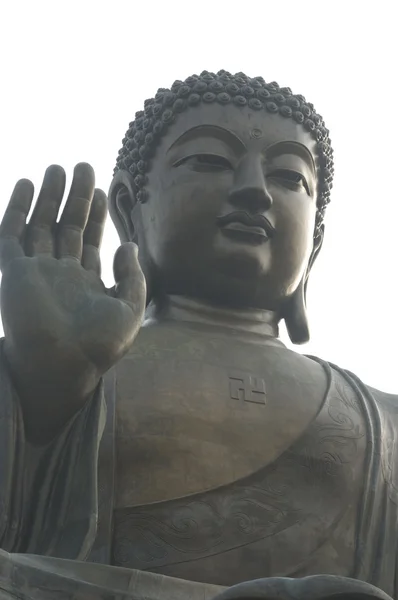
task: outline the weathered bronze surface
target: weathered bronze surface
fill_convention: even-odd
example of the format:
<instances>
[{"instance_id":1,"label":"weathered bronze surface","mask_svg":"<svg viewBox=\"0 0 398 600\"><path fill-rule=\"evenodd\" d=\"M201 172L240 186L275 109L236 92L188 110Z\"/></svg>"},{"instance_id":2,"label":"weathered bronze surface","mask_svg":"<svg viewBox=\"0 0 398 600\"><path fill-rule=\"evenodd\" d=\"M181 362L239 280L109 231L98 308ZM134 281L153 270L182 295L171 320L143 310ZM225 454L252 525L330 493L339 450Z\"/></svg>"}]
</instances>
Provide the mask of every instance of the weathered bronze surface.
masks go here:
<instances>
[{"instance_id":1,"label":"weathered bronze surface","mask_svg":"<svg viewBox=\"0 0 398 600\"><path fill-rule=\"evenodd\" d=\"M176 82L170 91L161 90L129 127L109 192L109 208L123 243L115 257L115 286L107 291L100 279L99 250L107 205L105 193L94 189L94 172L88 164L78 164L65 207L59 216L66 178L61 166L49 167L29 221L34 186L27 179L18 182L0 227L1 301L5 336L1 345L0 378L0 599L110 600L251 599L397 598L398 469L395 444L398 428L398 398L365 386L356 376L319 359L292 352L278 339L278 323L284 318L292 341L303 343L309 335L305 296L309 273L322 244L324 211L329 198L333 166L328 132L310 104L286 88L222 72Z\"/></svg>"}]
</instances>

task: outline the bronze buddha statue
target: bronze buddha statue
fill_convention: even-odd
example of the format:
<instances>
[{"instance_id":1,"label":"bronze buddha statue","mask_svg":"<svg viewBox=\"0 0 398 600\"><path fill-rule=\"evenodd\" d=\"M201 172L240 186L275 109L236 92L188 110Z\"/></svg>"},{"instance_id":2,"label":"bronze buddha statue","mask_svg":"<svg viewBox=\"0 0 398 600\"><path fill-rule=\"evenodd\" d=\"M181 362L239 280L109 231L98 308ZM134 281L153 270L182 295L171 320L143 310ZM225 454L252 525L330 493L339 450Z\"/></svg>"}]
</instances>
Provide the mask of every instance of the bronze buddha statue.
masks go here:
<instances>
[{"instance_id":1,"label":"bronze buddha statue","mask_svg":"<svg viewBox=\"0 0 398 600\"><path fill-rule=\"evenodd\" d=\"M397 598L398 468L394 443L398 430L398 398L365 386L355 375L314 357L307 357L287 349L278 338L278 323L284 319L292 342L299 344L309 339L305 297L308 277L323 241L325 212L332 184L333 160L328 130L310 102L277 84L223 71L194 76L159 91L130 124L120 152L109 193L109 209L123 244L115 256L115 286L107 291L100 279L99 250L107 205L105 193L94 189L94 172L86 163L77 165L68 199L58 220L65 184L65 172L58 166L49 167L29 221L34 186L27 179L18 182L0 228L1 298L5 336L2 345L0 411L0 598L160 598L269 598Z\"/></svg>"}]
</instances>

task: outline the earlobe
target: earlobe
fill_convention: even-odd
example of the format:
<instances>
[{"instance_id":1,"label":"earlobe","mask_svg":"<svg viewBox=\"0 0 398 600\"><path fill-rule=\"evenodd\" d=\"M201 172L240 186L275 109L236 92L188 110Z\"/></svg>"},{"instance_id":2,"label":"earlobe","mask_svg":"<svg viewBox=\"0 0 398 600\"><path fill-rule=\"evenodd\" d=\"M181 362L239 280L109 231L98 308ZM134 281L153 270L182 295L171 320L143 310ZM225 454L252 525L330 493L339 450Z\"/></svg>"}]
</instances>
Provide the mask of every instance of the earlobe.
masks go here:
<instances>
[{"instance_id":1,"label":"earlobe","mask_svg":"<svg viewBox=\"0 0 398 600\"><path fill-rule=\"evenodd\" d=\"M295 292L289 299L285 307L284 316L286 327L291 341L295 344L303 344L309 341L310 337L309 327L306 306L306 283L303 278Z\"/></svg>"},{"instance_id":2,"label":"earlobe","mask_svg":"<svg viewBox=\"0 0 398 600\"><path fill-rule=\"evenodd\" d=\"M286 327L291 341L295 344L303 344L309 341L310 335L306 303L306 297L307 285L310 272L322 246L324 234L324 226L322 226L319 231L314 241L314 247L308 265L306 272L298 287L294 293L289 299L285 307L284 316Z\"/></svg>"},{"instance_id":3,"label":"earlobe","mask_svg":"<svg viewBox=\"0 0 398 600\"><path fill-rule=\"evenodd\" d=\"M314 237L314 245L308 265L306 278L308 279L309 274L322 247L324 236L324 225L322 224Z\"/></svg>"},{"instance_id":4,"label":"earlobe","mask_svg":"<svg viewBox=\"0 0 398 600\"><path fill-rule=\"evenodd\" d=\"M122 242L132 241L136 242L136 234L131 215L132 210L136 204L136 200L134 187L132 177L127 171L121 170L116 173L113 179L108 194L109 212Z\"/></svg>"}]
</instances>

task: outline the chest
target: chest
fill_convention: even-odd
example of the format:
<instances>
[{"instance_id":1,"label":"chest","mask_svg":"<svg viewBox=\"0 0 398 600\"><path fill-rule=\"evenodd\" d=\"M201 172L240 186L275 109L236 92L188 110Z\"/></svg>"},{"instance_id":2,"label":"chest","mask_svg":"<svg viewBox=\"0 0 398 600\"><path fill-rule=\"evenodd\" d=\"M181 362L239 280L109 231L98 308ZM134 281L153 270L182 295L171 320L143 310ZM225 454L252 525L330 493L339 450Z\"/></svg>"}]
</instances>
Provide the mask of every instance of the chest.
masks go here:
<instances>
[{"instance_id":1,"label":"chest","mask_svg":"<svg viewBox=\"0 0 398 600\"><path fill-rule=\"evenodd\" d=\"M160 328L142 329L129 355L119 365L117 371L116 433L117 475L116 506L122 508L163 501L215 488L237 480L261 468L281 454L306 428L318 411L326 392L326 378L320 366L281 347L267 346L258 340L244 340L238 335L189 329Z\"/></svg>"}]
</instances>

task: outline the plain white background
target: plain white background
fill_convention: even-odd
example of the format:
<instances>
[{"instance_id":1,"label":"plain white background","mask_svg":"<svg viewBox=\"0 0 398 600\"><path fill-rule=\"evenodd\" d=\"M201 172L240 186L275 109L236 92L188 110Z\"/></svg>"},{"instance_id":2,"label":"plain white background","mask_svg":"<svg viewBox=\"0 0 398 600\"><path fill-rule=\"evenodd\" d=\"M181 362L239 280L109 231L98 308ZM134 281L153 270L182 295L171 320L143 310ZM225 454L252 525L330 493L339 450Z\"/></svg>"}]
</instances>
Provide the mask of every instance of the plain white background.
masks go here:
<instances>
[{"instance_id":1,"label":"plain white background","mask_svg":"<svg viewBox=\"0 0 398 600\"><path fill-rule=\"evenodd\" d=\"M86 0L28 1L3 1L0 7L0 213L4 210L16 179L27 176L39 187L44 170L51 163L63 164L69 176L76 161L89 161L96 170L98 186L108 189L116 155L126 128L147 97L152 97L159 87L169 87L173 81L203 70L240 71L288 86L315 104L331 132L335 155L336 176L331 205L327 212L325 246L310 279L308 303L313 340L298 351L315 354L356 372L367 384L398 394L397 225L398 216L397 119L398 94L397 75L398 44L394 2L382 0L376 3L353 0L282 1L252 0L245 2L221 0L146 2L115 0L104 2ZM119 241L109 220L102 250L105 283L112 285L112 258Z\"/></svg>"}]
</instances>

